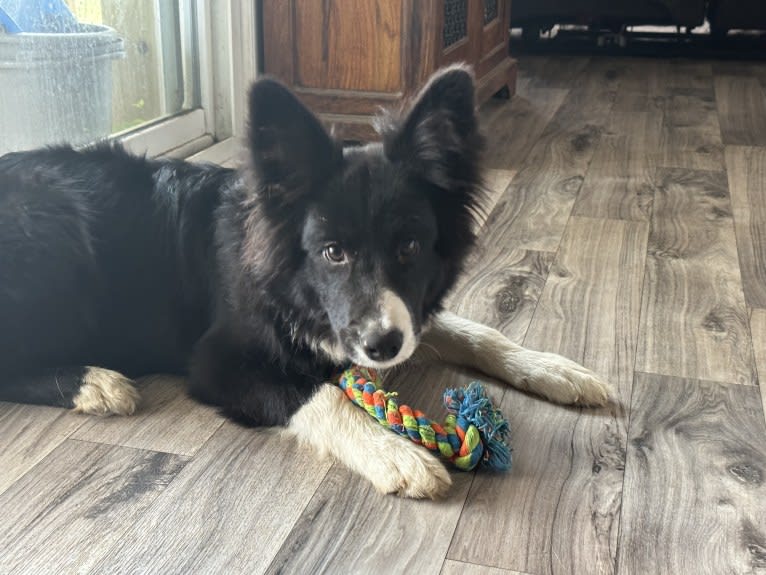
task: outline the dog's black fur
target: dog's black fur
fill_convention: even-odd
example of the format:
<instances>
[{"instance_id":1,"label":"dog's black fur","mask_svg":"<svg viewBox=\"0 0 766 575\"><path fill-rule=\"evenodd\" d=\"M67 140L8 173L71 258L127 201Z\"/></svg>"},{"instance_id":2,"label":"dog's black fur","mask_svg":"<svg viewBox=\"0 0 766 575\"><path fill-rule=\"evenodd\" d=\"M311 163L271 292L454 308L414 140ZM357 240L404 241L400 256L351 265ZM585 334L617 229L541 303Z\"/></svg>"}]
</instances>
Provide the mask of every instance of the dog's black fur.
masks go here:
<instances>
[{"instance_id":1,"label":"dog's black fur","mask_svg":"<svg viewBox=\"0 0 766 575\"><path fill-rule=\"evenodd\" d=\"M474 112L473 85L469 72L455 67L436 76L402 117L381 122L384 144L343 149L287 89L271 79L258 80L250 92L249 167L239 172L214 166L138 158L111 144L80 151L65 147L10 154L0 159L0 400L71 406L85 366L103 366L133 377L155 372L190 373L190 393L199 399L222 407L229 416L254 425L282 424L312 395L313 389L353 355L363 329L361 321L375 313L375 296L382 285L394 291L407 305L415 332L439 309L445 293L454 282L473 239L472 217L478 205L480 137Z\"/></svg>"}]
</instances>

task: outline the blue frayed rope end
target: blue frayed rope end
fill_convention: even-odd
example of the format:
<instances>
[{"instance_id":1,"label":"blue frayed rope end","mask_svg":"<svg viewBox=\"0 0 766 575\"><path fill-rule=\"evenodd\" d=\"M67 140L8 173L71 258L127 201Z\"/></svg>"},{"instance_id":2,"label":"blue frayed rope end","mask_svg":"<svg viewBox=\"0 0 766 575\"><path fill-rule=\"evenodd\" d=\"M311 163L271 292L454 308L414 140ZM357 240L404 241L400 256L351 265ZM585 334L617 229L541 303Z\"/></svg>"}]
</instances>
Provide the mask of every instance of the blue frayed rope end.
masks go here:
<instances>
[{"instance_id":1,"label":"blue frayed rope end","mask_svg":"<svg viewBox=\"0 0 766 575\"><path fill-rule=\"evenodd\" d=\"M472 382L466 387L446 390L444 394L444 403L447 410L457 418L475 426L479 431L484 447L484 452L482 456L482 465L493 470L506 471L510 469L512 464L511 448L508 443L510 434L510 425L499 409L494 406L483 385L478 382Z\"/></svg>"}]
</instances>

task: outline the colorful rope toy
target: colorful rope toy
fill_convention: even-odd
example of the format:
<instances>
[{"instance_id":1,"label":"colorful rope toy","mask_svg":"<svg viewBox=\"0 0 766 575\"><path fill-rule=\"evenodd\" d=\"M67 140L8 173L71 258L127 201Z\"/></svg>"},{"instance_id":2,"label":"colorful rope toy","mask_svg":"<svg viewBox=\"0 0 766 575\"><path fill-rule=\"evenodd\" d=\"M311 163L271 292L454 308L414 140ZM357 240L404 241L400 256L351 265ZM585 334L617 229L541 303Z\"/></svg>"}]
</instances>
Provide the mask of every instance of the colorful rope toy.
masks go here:
<instances>
[{"instance_id":1,"label":"colorful rope toy","mask_svg":"<svg viewBox=\"0 0 766 575\"><path fill-rule=\"evenodd\" d=\"M383 390L377 372L373 369L354 366L342 373L339 379L339 385L351 401L364 409L381 424L434 452L438 452L460 470L470 471L480 463L492 469L506 471L511 467L511 450L505 439L509 433L508 422L487 396L484 388L479 382L474 382L463 388L447 389L444 394L444 403L448 412L443 425L434 422L420 411L397 403L397 393Z\"/></svg>"}]
</instances>

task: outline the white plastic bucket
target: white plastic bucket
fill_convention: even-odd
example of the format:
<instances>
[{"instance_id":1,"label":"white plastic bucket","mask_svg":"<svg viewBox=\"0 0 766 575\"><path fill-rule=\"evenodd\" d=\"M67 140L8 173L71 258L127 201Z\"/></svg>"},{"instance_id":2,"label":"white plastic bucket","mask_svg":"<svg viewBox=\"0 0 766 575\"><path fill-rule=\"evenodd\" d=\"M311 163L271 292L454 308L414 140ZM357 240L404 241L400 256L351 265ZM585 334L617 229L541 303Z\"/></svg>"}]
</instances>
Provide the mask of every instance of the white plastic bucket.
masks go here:
<instances>
[{"instance_id":1,"label":"white plastic bucket","mask_svg":"<svg viewBox=\"0 0 766 575\"><path fill-rule=\"evenodd\" d=\"M123 42L113 29L105 26L80 24L76 33L47 34L40 33L0 34L0 153L34 148L49 144L66 143L82 145L106 136L111 133L112 97L112 60L125 56Z\"/></svg>"}]
</instances>

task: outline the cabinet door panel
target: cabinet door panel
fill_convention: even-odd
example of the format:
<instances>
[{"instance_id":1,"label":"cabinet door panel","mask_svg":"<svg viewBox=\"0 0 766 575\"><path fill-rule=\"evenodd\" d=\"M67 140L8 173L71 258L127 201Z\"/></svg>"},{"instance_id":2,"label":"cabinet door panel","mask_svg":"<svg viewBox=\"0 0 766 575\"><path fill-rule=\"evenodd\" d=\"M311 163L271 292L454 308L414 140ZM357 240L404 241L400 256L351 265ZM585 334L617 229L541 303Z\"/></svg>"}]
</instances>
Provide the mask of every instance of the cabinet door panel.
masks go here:
<instances>
[{"instance_id":1,"label":"cabinet door panel","mask_svg":"<svg viewBox=\"0 0 766 575\"><path fill-rule=\"evenodd\" d=\"M441 63L445 64L457 62L474 62L477 52L476 38L477 40L476 16L479 0L441 0L437 16L437 30L443 31L437 38L441 45L442 51Z\"/></svg>"},{"instance_id":2,"label":"cabinet door panel","mask_svg":"<svg viewBox=\"0 0 766 575\"><path fill-rule=\"evenodd\" d=\"M510 18L510 0L481 0L482 15L481 13L482 29L479 44L480 48L478 58L477 73L480 77L493 68L507 56L508 49Z\"/></svg>"},{"instance_id":3,"label":"cabinet door panel","mask_svg":"<svg viewBox=\"0 0 766 575\"><path fill-rule=\"evenodd\" d=\"M308 88L314 88L384 92L398 92L402 86L401 69L401 30L402 0L323 0L294 0L294 51L297 85Z\"/></svg>"}]
</instances>

